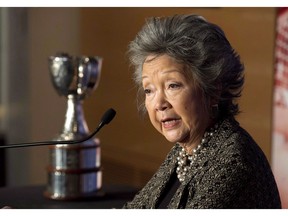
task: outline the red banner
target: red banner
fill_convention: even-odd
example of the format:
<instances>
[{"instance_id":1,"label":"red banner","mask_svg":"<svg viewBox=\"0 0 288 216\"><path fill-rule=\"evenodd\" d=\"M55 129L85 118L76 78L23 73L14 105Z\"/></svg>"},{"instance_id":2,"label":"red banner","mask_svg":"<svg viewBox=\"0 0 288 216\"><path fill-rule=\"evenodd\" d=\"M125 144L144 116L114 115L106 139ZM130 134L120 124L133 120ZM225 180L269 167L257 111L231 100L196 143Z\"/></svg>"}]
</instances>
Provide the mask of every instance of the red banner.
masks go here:
<instances>
[{"instance_id":1,"label":"red banner","mask_svg":"<svg viewBox=\"0 0 288 216\"><path fill-rule=\"evenodd\" d=\"M277 183L281 198L282 208L288 208L288 8L279 8L277 16L276 33L275 60L275 78L274 90L273 113L273 121L272 144L272 167Z\"/></svg>"}]
</instances>

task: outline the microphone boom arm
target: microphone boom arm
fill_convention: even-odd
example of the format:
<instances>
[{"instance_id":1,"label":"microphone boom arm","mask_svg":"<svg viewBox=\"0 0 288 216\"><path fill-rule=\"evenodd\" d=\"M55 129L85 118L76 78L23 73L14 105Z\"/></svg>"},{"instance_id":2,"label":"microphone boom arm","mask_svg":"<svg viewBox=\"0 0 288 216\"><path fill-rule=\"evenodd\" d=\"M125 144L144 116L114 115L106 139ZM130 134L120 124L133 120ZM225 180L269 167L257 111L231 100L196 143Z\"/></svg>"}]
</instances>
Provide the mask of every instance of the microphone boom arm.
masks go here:
<instances>
[{"instance_id":1,"label":"microphone boom arm","mask_svg":"<svg viewBox=\"0 0 288 216\"><path fill-rule=\"evenodd\" d=\"M62 140L56 141L58 140L48 141L42 141L26 143L21 143L4 145L0 146L0 149L9 148L29 147L33 146L52 145L70 144L74 144L81 143L85 141L90 139L97 134L104 125L110 123L111 120L115 117L116 113L117 112L113 109L111 108L107 110L103 116L96 130L89 135L81 139L75 140Z\"/></svg>"}]
</instances>

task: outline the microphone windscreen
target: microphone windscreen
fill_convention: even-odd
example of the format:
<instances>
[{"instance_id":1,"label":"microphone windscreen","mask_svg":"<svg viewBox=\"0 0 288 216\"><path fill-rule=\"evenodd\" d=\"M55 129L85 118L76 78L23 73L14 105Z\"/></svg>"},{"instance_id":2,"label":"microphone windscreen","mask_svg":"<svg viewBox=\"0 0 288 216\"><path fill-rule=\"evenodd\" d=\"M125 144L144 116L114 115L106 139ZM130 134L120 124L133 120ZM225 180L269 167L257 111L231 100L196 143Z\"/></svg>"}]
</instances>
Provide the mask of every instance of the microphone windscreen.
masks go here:
<instances>
[{"instance_id":1,"label":"microphone windscreen","mask_svg":"<svg viewBox=\"0 0 288 216\"><path fill-rule=\"evenodd\" d=\"M101 124L106 124L110 123L113 118L115 117L116 113L117 112L113 109L111 108L107 110L104 114L101 121L103 123Z\"/></svg>"}]
</instances>

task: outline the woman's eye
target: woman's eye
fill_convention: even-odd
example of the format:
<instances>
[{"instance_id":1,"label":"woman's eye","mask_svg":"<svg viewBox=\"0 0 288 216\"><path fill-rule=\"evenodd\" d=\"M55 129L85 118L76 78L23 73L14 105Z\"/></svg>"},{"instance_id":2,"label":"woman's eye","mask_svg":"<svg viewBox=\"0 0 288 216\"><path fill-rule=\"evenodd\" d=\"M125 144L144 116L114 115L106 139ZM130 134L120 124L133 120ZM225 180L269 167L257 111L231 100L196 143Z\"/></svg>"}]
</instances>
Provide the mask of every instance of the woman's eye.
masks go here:
<instances>
[{"instance_id":1,"label":"woman's eye","mask_svg":"<svg viewBox=\"0 0 288 216\"><path fill-rule=\"evenodd\" d=\"M144 89L144 92L147 96L147 94L151 93L151 90L149 89Z\"/></svg>"},{"instance_id":2,"label":"woman's eye","mask_svg":"<svg viewBox=\"0 0 288 216\"><path fill-rule=\"evenodd\" d=\"M181 85L177 83L171 83L170 85L169 83L169 88L176 89L174 88L179 88Z\"/></svg>"}]
</instances>

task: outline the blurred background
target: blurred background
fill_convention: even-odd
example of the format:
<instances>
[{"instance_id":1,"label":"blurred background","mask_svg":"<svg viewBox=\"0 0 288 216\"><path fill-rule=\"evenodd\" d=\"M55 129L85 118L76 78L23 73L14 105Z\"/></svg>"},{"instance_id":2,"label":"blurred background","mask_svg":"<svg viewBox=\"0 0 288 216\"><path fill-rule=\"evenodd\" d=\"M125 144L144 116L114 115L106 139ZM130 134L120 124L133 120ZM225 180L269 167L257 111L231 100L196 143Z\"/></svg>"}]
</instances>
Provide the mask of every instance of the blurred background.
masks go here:
<instances>
[{"instance_id":1,"label":"blurred background","mask_svg":"<svg viewBox=\"0 0 288 216\"><path fill-rule=\"evenodd\" d=\"M0 8L1 67L0 72L0 131L2 143L13 143L46 140L51 140L62 130L66 111L66 99L59 96L53 88L48 71L48 57L62 51L75 55L100 56L104 58L100 82L98 87L84 102L83 106L87 123L90 131L94 130L106 109L113 107L117 112L116 118L97 135L101 142L103 174L104 183L118 183L142 187L156 170L172 146L159 134L152 127L146 117L140 117L136 107L136 89L132 80L132 69L129 65L126 54L127 46L144 23L146 18L152 16L163 16L184 13L193 13L201 15L210 21L222 27L231 43L241 56L246 68L246 81L242 97L239 101L242 113L237 117L243 127L247 129L255 139L271 162L272 105L273 95L274 54L276 27L276 8L265 7L261 8L191 8L187 7L171 8L167 7L161 8L127 8L123 7L117 8L40 8ZM1 186L9 186L47 184L48 147L39 147L1 150Z\"/></svg>"}]
</instances>

